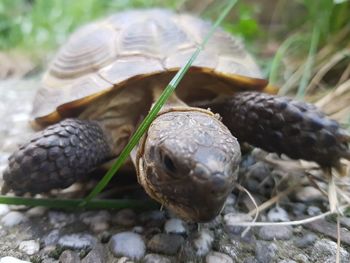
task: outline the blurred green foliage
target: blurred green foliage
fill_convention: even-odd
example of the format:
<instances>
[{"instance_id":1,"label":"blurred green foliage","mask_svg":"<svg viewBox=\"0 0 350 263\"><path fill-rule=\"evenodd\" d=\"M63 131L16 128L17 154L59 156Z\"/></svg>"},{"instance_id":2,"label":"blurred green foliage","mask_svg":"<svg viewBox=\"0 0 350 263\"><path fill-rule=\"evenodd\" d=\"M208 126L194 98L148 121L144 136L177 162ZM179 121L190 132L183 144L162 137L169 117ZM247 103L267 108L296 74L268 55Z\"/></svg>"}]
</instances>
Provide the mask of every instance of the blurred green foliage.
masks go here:
<instances>
[{"instance_id":1,"label":"blurred green foliage","mask_svg":"<svg viewBox=\"0 0 350 263\"><path fill-rule=\"evenodd\" d=\"M298 16L298 19L294 19L294 26L291 26L291 29L303 29L305 33L311 33L312 32L311 28L318 27L320 31L321 37L321 43L327 42L327 38L332 36L332 34L337 32L347 25L350 25L350 1L322 0L315 1L309 0L300 0L296 2L298 2L306 11L304 16Z\"/></svg>"},{"instance_id":2,"label":"blurred green foliage","mask_svg":"<svg viewBox=\"0 0 350 263\"><path fill-rule=\"evenodd\" d=\"M302 98L305 96L307 87L315 73L315 69L319 68L322 63L327 63L327 59L337 52L343 49L349 48L349 42L350 36L349 32L350 26L350 1L322 0L315 1L309 0L299 0L294 2L298 5L299 9L294 9L296 19L292 17L284 21L288 28L287 35L282 33L280 48L276 51L276 55L268 68L271 84L280 84L284 83L290 78L298 79L299 82L297 92L297 97ZM302 73L299 80L295 74L299 69L292 66L287 69L288 65L282 66L282 60L288 56L293 58L294 62L299 59L301 63L295 63L296 66L302 68ZM328 46L328 56L323 55L323 61L316 58L320 50ZM291 89L296 86L291 85L283 85L280 90L282 94L285 94ZM292 72L292 75L285 74L286 71Z\"/></svg>"},{"instance_id":3,"label":"blurred green foliage","mask_svg":"<svg viewBox=\"0 0 350 263\"><path fill-rule=\"evenodd\" d=\"M264 59L259 61L267 75L272 74L272 80L277 81L279 74L270 71L280 70L280 66L275 63L280 63L286 52L305 58L309 52L312 40L312 33L316 29L319 37L314 37L318 43L312 43L316 50L327 42L336 33L349 24L350 0L274 0L268 1L240 0L228 19L223 23L223 27L230 33L240 36L247 44L248 49ZM132 8L162 7L166 8L177 9L185 3L198 0L84 0L0 0L0 50L8 50L19 49L31 54L42 56L46 51L55 49L65 41L68 36L76 27L87 22L112 13ZM223 0L208 1L203 0L200 5L205 6L201 16L213 20L217 17L227 2ZM261 56L266 46L273 41L283 44L274 65L271 58ZM280 31L273 31L268 23L275 23L279 25ZM283 46L284 40L288 45Z\"/></svg>"},{"instance_id":4,"label":"blurred green foliage","mask_svg":"<svg viewBox=\"0 0 350 263\"><path fill-rule=\"evenodd\" d=\"M262 30L259 24L257 17L261 9L258 4L252 5L245 4L242 0L236 10L237 15L237 19L234 23L230 22L226 22L223 26L227 31L235 35L240 36L247 41L252 41L256 39L261 36Z\"/></svg>"},{"instance_id":5,"label":"blurred green foliage","mask_svg":"<svg viewBox=\"0 0 350 263\"><path fill-rule=\"evenodd\" d=\"M58 44L60 44L66 39L68 34L78 26L92 20L105 15L130 8L143 8L155 6L170 8L174 8L179 1L173 0L75 0L0 0L0 49L26 48L30 48L34 47L40 50L54 47Z\"/></svg>"}]
</instances>

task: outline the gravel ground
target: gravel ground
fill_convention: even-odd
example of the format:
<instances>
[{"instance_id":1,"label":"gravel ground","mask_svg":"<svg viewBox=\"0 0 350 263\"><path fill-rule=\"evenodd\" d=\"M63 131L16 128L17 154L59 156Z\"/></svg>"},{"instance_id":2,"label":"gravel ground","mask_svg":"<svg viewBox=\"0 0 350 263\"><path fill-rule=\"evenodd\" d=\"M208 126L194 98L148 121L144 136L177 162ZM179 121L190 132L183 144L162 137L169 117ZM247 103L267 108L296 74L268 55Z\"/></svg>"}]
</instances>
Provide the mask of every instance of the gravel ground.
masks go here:
<instances>
[{"instance_id":1,"label":"gravel ground","mask_svg":"<svg viewBox=\"0 0 350 263\"><path fill-rule=\"evenodd\" d=\"M307 225L297 226L272 226L254 227L248 233L234 223L241 221L249 221L253 219L245 212L255 208L244 193L233 192L229 197L225 207L220 215L210 223L198 225L184 222L166 211L153 211L139 212L128 209L117 211L81 211L69 212L38 207L30 208L0 205L0 263L19 262L67 263L72 262L113 262L117 263L136 262L158 263L179 262L197 262L218 263L243 262L247 263L262 262L292 263L297 262L336 262L336 225L333 218L322 219ZM9 80L0 82L1 99L0 104L0 176L5 168L9 154L32 133L28 125L29 114L34 93L39 83L37 79ZM298 219L316 215L328 210L327 201L314 187L304 186L261 213L258 221L280 222ZM272 166L251 156L246 156L242 162L241 176L247 177L243 185L253 194L256 201L261 203L269 199L275 183L272 174L278 174ZM341 217L341 234L342 246L340 250L340 262L350 262L350 235L348 230L350 226L350 218Z\"/></svg>"}]
</instances>

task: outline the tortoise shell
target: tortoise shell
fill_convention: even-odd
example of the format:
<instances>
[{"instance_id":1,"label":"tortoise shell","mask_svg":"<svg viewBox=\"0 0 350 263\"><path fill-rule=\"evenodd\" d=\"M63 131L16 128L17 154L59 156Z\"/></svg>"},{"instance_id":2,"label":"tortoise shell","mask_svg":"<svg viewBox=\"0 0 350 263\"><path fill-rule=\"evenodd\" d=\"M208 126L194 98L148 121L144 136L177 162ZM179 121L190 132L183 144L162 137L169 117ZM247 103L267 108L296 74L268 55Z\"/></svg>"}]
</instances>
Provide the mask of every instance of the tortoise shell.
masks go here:
<instances>
[{"instance_id":1,"label":"tortoise shell","mask_svg":"<svg viewBox=\"0 0 350 263\"><path fill-rule=\"evenodd\" d=\"M35 120L42 124L49 124L54 123L68 116L74 116L78 110L101 96L118 89L127 88L136 82L140 88L146 79L152 78L157 81L161 79L166 83L186 62L211 28L211 24L188 14L177 14L168 10L156 9L148 10L135 10L118 13L103 20L91 23L77 30L60 50L52 62L44 77L35 99L32 115ZM181 84L181 88L188 91L183 97L187 103L198 100L204 93L224 94L243 89L263 90L268 83L262 79L260 70L251 55L247 53L239 39L234 37L218 28L198 57Z\"/></svg>"}]
</instances>

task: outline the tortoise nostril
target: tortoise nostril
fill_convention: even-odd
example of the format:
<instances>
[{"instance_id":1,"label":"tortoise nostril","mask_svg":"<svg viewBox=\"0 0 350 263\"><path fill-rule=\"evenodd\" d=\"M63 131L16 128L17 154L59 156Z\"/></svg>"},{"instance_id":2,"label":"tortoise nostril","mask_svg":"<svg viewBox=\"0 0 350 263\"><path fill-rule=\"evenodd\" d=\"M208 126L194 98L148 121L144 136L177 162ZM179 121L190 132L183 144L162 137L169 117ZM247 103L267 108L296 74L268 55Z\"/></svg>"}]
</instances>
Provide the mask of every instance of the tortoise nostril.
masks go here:
<instances>
[{"instance_id":1,"label":"tortoise nostril","mask_svg":"<svg viewBox=\"0 0 350 263\"><path fill-rule=\"evenodd\" d=\"M164 155L163 159L164 165L167 170L172 173L175 173L176 171L177 170L175 165L173 161L168 155Z\"/></svg>"}]
</instances>

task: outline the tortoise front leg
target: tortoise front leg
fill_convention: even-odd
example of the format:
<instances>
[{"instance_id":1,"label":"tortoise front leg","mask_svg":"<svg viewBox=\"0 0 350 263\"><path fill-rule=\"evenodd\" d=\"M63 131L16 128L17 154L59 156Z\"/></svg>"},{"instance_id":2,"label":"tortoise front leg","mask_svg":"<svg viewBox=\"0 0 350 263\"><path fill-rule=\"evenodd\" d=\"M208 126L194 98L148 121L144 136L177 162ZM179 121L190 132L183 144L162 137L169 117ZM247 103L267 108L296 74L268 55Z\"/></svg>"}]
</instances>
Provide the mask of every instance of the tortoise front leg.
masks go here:
<instances>
[{"instance_id":1,"label":"tortoise front leg","mask_svg":"<svg viewBox=\"0 0 350 263\"><path fill-rule=\"evenodd\" d=\"M350 154L348 143L350 140L350 136L345 130L341 128L337 122L328 118L313 105L284 97L255 92L239 92L231 98L208 105L213 111L219 113L223 118L223 122L240 141L244 141L270 152L274 152L279 154L283 153L292 158L314 161L323 166L337 166L340 158L345 158L350 159Z\"/></svg>"},{"instance_id":2,"label":"tortoise front leg","mask_svg":"<svg viewBox=\"0 0 350 263\"><path fill-rule=\"evenodd\" d=\"M27 143L23 145L9 157L9 164L3 175L5 183L3 190L13 189L16 193L20 194L28 192L33 193L47 192L52 189L68 187L76 181L83 178L90 172L112 156L108 137L97 122L74 119L66 119L39 132Z\"/></svg>"}]
</instances>

